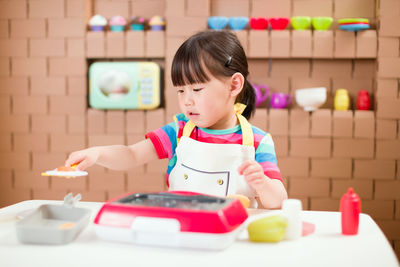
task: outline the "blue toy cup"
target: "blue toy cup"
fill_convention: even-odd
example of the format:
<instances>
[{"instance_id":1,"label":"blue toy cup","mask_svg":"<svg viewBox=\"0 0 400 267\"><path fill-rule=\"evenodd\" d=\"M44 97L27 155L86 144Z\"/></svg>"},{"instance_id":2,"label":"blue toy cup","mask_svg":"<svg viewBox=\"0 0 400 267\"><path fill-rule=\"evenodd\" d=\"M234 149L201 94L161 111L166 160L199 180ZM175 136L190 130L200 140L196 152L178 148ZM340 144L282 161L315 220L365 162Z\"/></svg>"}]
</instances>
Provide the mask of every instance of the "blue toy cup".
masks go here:
<instances>
[{"instance_id":1,"label":"blue toy cup","mask_svg":"<svg viewBox=\"0 0 400 267\"><path fill-rule=\"evenodd\" d=\"M229 25L231 29L236 31L243 30L247 25L249 21L249 18L247 17L230 17L229 20Z\"/></svg>"},{"instance_id":2,"label":"blue toy cup","mask_svg":"<svg viewBox=\"0 0 400 267\"><path fill-rule=\"evenodd\" d=\"M105 26L99 25L93 25L91 26L90 27L91 31L96 31L96 32L100 31L104 31Z\"/></svg>"},{"instance_id":3,"label":"blue toy cup","mask_svg":"<svg viewBox=\"0 0 400 267\"><path fill-rule=\"evenodd\" d=\"M124 27L126 26L120 25L112 25L111 27L110 25L111 31L116 32L120 32L124 31Z\"/></svg>"},{"instance_id":4,"label":"blue toy cup","mask_svg":"<svg viewBox=\"0 0 400 267\"><path fill-rule=\"evenodd\" d=\"M150 29L153 31L162 31L164 28L164 26L162 25L152 25Z\"/></svg>"},{"instance_id":5,"label":"blue toy cup","mask_svg":"<svg viewBox=\"0 0 400 267\"><path fill-rule=\"evenodd\" d=\"M144 25L142 24L131 24L130 26L131 30L136 31L143 31L144 29Z\"/></svg>"},{"instance_id":6,"label":"blue toy cup","mask_svg":"<svg viewBox=\"0 0 400 267\"><path fill-rule=\"evenodd\" d=\"M227 25L228 23L228 19L227 17L219 16L212 16L208 18L208 24L211 29L216 30L220 30L224 29Z\"/></svg>"}]
</instances>

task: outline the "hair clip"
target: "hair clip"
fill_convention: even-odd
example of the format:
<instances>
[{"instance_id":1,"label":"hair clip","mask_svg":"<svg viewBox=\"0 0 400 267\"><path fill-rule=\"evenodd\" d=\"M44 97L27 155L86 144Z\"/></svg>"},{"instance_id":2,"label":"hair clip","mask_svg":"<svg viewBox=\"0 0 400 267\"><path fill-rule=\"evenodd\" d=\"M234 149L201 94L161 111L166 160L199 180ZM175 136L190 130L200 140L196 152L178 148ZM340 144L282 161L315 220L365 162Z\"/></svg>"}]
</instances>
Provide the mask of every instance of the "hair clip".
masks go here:
<instances>
[{"instance_id":1,"label":"hair clip","mask_svg":"<svg viewBox=\"0 0 400 267\"><path fill-rule=\"evenodd\" d=\"M229 56L229 57L225 64L225 67L229 67L231 63L232 59L232 56Z\"/></svg>"}]
</instances>

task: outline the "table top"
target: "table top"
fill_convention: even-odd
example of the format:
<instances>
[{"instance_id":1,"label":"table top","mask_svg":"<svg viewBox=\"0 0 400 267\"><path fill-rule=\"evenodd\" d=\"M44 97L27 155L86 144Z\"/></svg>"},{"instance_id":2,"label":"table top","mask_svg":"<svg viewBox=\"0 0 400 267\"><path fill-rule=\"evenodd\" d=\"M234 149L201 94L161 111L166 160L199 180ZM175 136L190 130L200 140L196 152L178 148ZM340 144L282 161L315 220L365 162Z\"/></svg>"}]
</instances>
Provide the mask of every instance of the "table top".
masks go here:
<instances>
[{"instance_id":1,"label":"table top","mask_svg":"<svg viewBox=\"0 0 400 267\"><path fill-rule=\"evenodd\" d=\"M316 228L314 233L296 240L286 240L276 243L254 243L249 241L246 230L242 231L235 242L225 250L215 251L192 249L157 247L103 241L97 237L94 230L93 219L103 203L97 202L78 202L77 207L91 208L92 212L91 222L73 242L65 245L28 245L19 243L16 235L15 224L18 216L43 204L62 204L62 201L28 200L0 209L0 266L69 266L153 266L157 265L168 266L249 266L255 264L278 266L367 266L400 266L392 248L383 233L368 214L360 214L359 234L354 236L347 236L341 235L340 212L310 211L303 211L301 215L303 220L315 224ZM255 210L249 210L250 219L281 211Z\"/></svg>"}]
</instances>

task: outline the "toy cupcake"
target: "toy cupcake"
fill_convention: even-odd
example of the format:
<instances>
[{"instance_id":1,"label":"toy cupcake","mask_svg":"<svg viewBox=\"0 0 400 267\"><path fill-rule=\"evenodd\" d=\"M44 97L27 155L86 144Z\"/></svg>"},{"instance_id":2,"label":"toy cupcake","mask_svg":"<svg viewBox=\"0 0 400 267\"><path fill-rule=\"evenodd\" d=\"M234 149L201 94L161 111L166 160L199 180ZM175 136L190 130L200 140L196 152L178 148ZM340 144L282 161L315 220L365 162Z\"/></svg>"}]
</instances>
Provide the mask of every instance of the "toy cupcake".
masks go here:
<instances>
[{"instance_id":1,"label":"toy cupcake","mask_svg":"<svg viewBox=\"0 0 400 267\"><path fill-rule=\"evenodd\" d=\"M145 18L137 16L132 16L130 22L130 26L131 30L136 31L144 31L145 21L146 23Z\"/></svg>"},{"instance_id":2,"label":"toy cupcake","mask_svg":"<svg viewBox=\"0 0 400 267\"><path fill-rule=\"evenodd\" d=\"M127 23L127 21L121 16L114 16L110 18L109 22L111 30L111 31L118 32L124 31L125 26Z\"/></svg>"},{"instance_id":3,"label":"toy cupcake","mask_svg":"<svg viewBox=\"0 0 400 267\"><path fill-rule=\"evenodd\" d=\"M97 14L98 15L94 15L89 21L89 25L91 30L94 31L103 31L106 25L107 25L107 21L105 17L102 16Z\"/></svg>"},{"instance_id":4,"label":"toy cupcake","mask_svg":"<svg viewBox=\"0 0 400 267\"><path fill-rule=\"evenodd\" d=\"M164 29L165 24L165 20L160 16L154 16L150 19L149 23L151 30L158 31L160 31Z\"/></svg>"}]
</instances>

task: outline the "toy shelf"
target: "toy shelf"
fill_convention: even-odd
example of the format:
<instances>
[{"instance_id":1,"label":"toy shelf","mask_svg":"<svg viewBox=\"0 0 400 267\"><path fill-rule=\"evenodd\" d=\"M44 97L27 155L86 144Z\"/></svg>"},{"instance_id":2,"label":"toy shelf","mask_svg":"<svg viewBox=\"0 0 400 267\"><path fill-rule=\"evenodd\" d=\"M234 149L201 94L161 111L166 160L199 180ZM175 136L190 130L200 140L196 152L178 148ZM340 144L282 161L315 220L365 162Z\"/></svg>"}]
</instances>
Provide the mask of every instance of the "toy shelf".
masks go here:
<instances>
[{"instance_id":1,"label":"toy shelf","mask_svg":"<svg viewBox=\"0 0 400 267\"><path fill-rule=\"evenodd\" d=\"M165 31L134 31L118 32L106 31L104 32L86 32L86 57L89 58L165 58Z\"/></svg>"},{"instance_id":2,"label":"toy shelf","mask_svg":"<svg viewBox=\"0 0 400 267\"><path fill-rule=\"evenodd\" d=\"M377 34L376 30L366 30L358 32L350 32L338 30L318 31L307 30L299 31L292 30L272 31L265 31L246 30L242 31L235 31L244 48L248 57L253 58L302 58L339 59L343 58L352 59L373 59L377 57Z\"/></svg>"}]
</instances>

